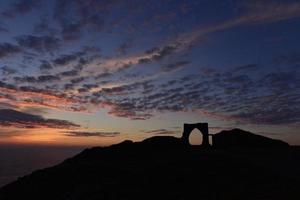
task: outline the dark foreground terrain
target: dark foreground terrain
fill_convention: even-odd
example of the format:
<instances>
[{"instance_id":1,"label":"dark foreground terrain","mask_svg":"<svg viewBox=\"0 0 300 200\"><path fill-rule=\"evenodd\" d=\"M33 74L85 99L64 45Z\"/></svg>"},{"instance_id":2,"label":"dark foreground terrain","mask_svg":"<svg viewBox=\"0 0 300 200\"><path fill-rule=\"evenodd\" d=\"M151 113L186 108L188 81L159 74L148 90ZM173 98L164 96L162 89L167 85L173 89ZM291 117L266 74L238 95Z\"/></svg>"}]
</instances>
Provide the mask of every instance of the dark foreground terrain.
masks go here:
<instances>
[{"instance_id":1,"label":"dark foreground terrain","mask_svg":"<svg viewBox=\"0 0 300 200\"><path fill-rule=\"evenodd\" d=\"M0 189L0 200L7 200L12 199L67 200L124 199L229 199L249 199L253 200L268 199L284 199L289 200L300 199L300 148L296 147L278 148L215 148L205 149L193 146L189 147L183 146L177 138L171 137L153 137L138 143L127 141L120 144L104 148L97 147L88 149L56 166L37 171L14 182Z\"/></svg>"}]
</instances>

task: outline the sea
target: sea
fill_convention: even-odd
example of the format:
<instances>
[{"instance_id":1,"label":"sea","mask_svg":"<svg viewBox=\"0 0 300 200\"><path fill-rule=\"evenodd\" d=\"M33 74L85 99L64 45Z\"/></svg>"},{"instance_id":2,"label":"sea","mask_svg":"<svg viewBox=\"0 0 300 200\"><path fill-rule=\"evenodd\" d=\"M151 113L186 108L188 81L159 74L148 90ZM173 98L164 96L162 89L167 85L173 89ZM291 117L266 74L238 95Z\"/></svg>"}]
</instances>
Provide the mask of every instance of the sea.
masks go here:
<instances>
[{"instance_id":1,"label":"sea","mask_svg":"<svg viewBox=\"0 0 300 200\"><path fill-rule=\"evenodd\" d=\"M60 162L77 154L87 147L51 146L19 146L15 145L11 146L5 145L0 145L0 187L18 179L18 178L31 173L36 170L45 168L53 166L60 163Z\"/></svg>"}]
</instances>

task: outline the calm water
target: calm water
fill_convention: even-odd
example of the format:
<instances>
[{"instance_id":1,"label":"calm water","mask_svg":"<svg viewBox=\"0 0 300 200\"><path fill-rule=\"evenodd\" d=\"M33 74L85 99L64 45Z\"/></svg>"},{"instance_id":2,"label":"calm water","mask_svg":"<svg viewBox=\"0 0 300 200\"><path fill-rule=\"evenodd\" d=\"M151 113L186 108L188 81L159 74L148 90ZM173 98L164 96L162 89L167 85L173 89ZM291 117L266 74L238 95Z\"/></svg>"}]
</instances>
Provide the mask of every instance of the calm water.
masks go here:
<instances>
[{"instance_id":1,"label":"calm water","mask_svg":"<svg viewBox=\"0 0 300 200\"><path fill-rule=\"evenodd\" d=\"M86 147L57 147L23 146L14 147L6 146L0 146L0 187L6 184L15 180L19 177L30 173L35 170L43 168L52 166L61 162L65 159L73 156L83 150Z\"/></svg>"}]
</instances>

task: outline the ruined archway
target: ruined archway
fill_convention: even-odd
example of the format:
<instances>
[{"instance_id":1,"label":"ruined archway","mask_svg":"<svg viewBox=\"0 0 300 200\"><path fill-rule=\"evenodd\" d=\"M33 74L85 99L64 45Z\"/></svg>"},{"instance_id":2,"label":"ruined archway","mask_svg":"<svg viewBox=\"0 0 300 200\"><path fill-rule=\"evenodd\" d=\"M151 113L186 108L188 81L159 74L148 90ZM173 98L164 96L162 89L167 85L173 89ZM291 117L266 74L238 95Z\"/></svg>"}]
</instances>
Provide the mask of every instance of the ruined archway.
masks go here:
<instances>
[{"instance_id":1,"label":"ruined archway","mask_svg":"<svg viewBox=\"0 0 300 200\"><path fill-rule=\"evenodd\" d=\"M191 133L195 128L199 130L202 134L202 146L210 146L209 142L209 138L208 123L204 123L186 124L185 122L183 129L183 133L181 138L184 144L190 145L189 144L189 137Z\"/></svg>"}]
</instances>

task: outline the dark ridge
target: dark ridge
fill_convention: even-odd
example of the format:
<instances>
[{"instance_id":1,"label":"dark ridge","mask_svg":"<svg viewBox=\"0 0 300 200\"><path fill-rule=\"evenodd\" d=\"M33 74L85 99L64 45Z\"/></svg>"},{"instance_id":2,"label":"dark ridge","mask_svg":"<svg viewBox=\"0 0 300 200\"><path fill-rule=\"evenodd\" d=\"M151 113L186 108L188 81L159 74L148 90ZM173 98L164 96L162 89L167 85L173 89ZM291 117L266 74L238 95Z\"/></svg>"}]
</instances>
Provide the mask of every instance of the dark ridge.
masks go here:
<instances>
[{"instance_id":1,"label":"dark ridge","mask_svg":"<svg viewBox=\"0 0 300 200\"><path fill-rule=\"evenodd\" d=\"M295 147L283 148L251 148L254 146L230 148L199 148L192 146L188 146L179 138L166 136L162 137L152 137L140 142L127 141L108 147L96 147L84 150L79 154L53 167L35 171L31 174L23 177L12 183L0 188L0 200L26 199L35 200L81 200L116 199L202 199L206 200L219 199L225 200L252 199L260 200L265 199L300 199L299 189L300 185L300 149ZM228 135L238 135L239 142L244 140L239 138L241 134L248 137L249 133L238 129L222 132L217 136ZM266 139L259 137L250 133L251 138L255 137L255 141Z\"/></svg>"},{"instance_id":2,"label":"dark ridge","mask_svg":"<svg viewBox=\"0 0 300 200\"><path fill-rule=\"evenodd\" d=\"M246 131L239 129L233 129L231 130L225 131L225 130L212 136L213 146L216 147L261 147L265 148L269 147L274 148L284 148L289 146L289 144L280 140L277 140L266 137L259 135Z\"/></svg>"}]
</instances>

